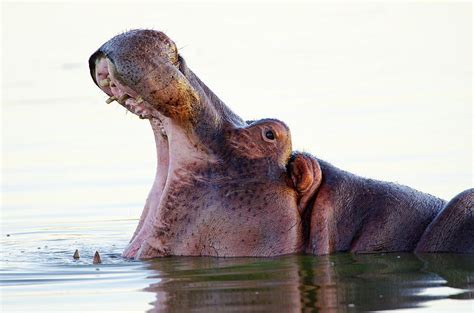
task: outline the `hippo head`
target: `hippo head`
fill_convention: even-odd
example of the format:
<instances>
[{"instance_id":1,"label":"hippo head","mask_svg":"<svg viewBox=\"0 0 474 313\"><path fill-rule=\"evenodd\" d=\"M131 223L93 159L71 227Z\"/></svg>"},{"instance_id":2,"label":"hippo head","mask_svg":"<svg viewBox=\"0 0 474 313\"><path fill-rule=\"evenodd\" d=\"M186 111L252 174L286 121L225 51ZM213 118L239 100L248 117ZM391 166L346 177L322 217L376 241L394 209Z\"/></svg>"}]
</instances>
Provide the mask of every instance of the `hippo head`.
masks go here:
<instances>
[{"instance_id":1,"label":"hippo head","mask_svg":"<svg viewBox=\"0 0 474 313\"><path fill-rule=\"evenodd\" d=\"M290 131L283 122L273 119L245 122L213 94L186 65L184 59L179 55L175 44L162 32L150 30L133 30L114 37L97 50L89 59L90 72L94 81L109 97L108 102L115 101L141 118L149 120L155 137L157 149L157 173L137 228L123 256L131 258L147 258L170 255L252 256L270 256L300 252L303 244L301 219L297 204L297 195L286 169L292 151Z\"/></svg>"}]
</instances>

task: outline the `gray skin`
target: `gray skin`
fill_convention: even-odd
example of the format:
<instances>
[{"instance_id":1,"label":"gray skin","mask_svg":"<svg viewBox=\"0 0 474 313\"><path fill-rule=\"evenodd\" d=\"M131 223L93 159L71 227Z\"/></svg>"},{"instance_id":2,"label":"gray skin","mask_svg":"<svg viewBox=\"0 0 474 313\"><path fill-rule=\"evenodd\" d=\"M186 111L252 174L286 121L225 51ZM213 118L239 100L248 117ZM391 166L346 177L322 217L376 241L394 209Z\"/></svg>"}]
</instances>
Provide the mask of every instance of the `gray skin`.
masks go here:
<instances>
[{"instance_id":1,"label":"gray skin","mask_svg":"<svg viewBox=\"0 0 474 313\"><path fill-rule=\"evenodd\" d=\"M91 76L101 90L128 110L149 121L155 137L157 152L157 169L155 179L136 230L123 255L129 258L148 258L171 255L250 256L270 256L306 252L316 254L324 254L340 251L367 252L414 251L420 241L419 251L441 251L472 252L473 240L464 234L473 234L473 191L469 191L451 206L439 199L403 186L361 178L340 170L307 154L292 152L290 131L283 122L273 119L246 122L230 110L187 66L184 60L177 52L176 45L162 32L147 30L133 30L114 37L97 50L89 59ZM449 247L443 243L431 244L439 231L452 241L461 239L465 242L462 246L452 243ZM450 226L453 219L465 226Z\"/></svg>"},{"instance_id":2,"label":"gray skin","mask_svg":"<svg viewBox=\"0 0 474 313\"><path fill-rule=\"evenodd\" d=\"M302 228L307 231L305 245L305 252L319 255L343 251L358 253L389 252L402 251L474 253L474 189L465 190L448 203L444 200L402 185L360 177L339 169L326 162L304 153L295 153L289 164L289 171L300 196L298 202L303 222L308 225Z\"/></svg>"}]
</instances>

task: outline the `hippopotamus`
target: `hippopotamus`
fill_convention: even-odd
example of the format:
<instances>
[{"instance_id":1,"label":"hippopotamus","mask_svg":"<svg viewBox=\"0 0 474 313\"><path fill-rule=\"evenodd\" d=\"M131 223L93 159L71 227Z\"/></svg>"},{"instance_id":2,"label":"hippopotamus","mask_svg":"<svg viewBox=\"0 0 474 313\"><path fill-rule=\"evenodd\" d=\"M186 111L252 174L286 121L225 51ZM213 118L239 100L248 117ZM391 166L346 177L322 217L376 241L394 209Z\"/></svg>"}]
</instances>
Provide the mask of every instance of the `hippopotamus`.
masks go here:
<instances>
[{"instance_id":1,"label":"hippopotamus","mask_svg":"<svg viewBox=\"0 0 474 313\"><path fill-rule=\"evenodd\" d=\"M307 253L319 255L343 251L358 253L391 252L400 251L474 253L474 189L467 190L448 202L405 186L359 177L339 169L309 154L292 151L290 130L284 122L268 118L252 121L245 121L224 104L189 68L172 40L162 32L153 30L132 30L113 37L92 54L89 60L90 73L95 84L108 96L107 103L116 101L129 111L149 121L155 137L157 156L157 166L155 178L136 229L129 244L123 253L124 257L142 259L172 255L229 257L246 256L265 257L298 253Z\"/></svg>"}]
</instances>

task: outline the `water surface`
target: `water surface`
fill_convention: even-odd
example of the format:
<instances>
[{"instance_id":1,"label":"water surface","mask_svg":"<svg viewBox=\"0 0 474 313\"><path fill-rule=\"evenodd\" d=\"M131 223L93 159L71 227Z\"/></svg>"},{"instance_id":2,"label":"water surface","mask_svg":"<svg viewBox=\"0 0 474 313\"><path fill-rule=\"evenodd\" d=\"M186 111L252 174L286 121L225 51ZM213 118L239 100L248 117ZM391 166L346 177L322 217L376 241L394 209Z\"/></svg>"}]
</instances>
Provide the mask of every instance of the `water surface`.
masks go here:
<instances>
[{"instance_id":1,"label":"water surface","mask_svg":"<svg viewBox=\"0 0 474 313\"><path fill-rule=\"evenodd\" d=\"M210 312L292 312L311 311L334 312L371 311L410 309L420 312L446 311L453 307L459 312L471 312L474 304L474 256L446 254L430 254L418 255L403 253L364 255L339 254L328 256L285 256L273 258L237 258L173 257L144 261L131 261L120 258L120 253L126 242L125 234L136 221L110 219L97 221L53 222L47 226L13 231L2 237L1 273L2 311L45 311L93 311ZM95 250L100 250L103 263L98 265L91 264ZM75 247L81 251L81 258L75 261L72 257Z\"/></svg>"}]
</instances>

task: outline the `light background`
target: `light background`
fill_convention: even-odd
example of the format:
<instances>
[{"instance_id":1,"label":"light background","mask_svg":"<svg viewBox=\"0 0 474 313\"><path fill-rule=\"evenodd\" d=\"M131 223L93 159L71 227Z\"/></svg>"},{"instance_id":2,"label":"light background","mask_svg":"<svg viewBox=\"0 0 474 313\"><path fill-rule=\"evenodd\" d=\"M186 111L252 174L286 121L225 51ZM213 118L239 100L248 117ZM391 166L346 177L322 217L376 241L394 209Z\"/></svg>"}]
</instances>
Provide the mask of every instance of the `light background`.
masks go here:
<instances>
[{"instance_id":1,"label":"light background","mask_svg":"<svg viewBox=\"0 0 474 313\"><path fill-rule=\"evenodd\" d=\"M108 217L113 212L106 206L112 202L127 206L126 214L137 219L152 181L155 169L154 141L148 124L116 106L104 104L105 96L93 85L88 73L87 59L101 44L119 32L135 28L151 28L165 31L176 43L191 69L237 113L246 119L274 117L285 121L291 127L294 149L310 152L341 168L364 176L398 182L448 199L472 185L472 10L470 2L325 2L321 3L217 2L200 3L162 2L143 3L131 2L68 2L38 3L2 2L2 177L3 215L7 218L30 216L40 217L74 213Z\"/></svg>"}]
</instances>

